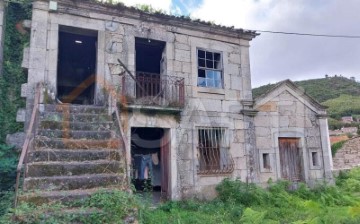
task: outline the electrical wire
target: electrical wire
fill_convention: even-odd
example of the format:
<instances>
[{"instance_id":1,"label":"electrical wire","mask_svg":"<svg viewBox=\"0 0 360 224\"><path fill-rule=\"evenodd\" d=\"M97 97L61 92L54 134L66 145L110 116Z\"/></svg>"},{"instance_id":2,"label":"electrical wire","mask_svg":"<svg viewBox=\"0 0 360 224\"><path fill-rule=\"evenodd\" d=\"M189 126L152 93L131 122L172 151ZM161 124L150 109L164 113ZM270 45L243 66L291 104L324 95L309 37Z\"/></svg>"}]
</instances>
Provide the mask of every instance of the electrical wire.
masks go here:
<instances>
[{"instance_id":1,"label":"electrical wire","mask_svg":"<svg viewBox=\"0 0 360 224\"><path fill-rule=\"evenodd\" d=\"M356 39L360 39L360 36L354 35L338 35L322 34L306 33L288 32L279 31L261 30L252 30L254 31L262 33L280 34L289 35L307 36L318 37L338 38L347 38Z\"/></svg>"}]
</instances>

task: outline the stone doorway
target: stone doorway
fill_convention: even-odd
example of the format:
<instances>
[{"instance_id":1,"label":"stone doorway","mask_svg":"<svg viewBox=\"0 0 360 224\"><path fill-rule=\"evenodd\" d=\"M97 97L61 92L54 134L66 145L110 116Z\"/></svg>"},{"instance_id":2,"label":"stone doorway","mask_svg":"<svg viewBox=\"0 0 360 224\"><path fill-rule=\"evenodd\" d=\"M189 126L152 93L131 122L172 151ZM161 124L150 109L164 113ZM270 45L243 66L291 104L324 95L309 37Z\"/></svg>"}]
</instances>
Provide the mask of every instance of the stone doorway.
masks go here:
<instances>
[{"instance_id":1,"label":"stone doorway","mask_svg":"<svg viewBox=\"0 0 360 224\"><path fill-rule=\"evenodd\" d=\"M138 193L148 192L152 192L152 199L154 203L170 198L170 134L170 130L161 128L133 127L131 129L131 179L135 188Z\"/></svg>"},{"instance_id":2,"label":"stone doorway","mask_svg":"<svg viewBox=\"0 0 360 224\"><path fill-rule=\"evenodd\" d=\"M96 72L97 36L97 32L83 29L63 26L60 26L59 32L58 55L57 84L57 99L62 103L80 104L89 105L94 104Z\"/></svg>"}]
</instances>

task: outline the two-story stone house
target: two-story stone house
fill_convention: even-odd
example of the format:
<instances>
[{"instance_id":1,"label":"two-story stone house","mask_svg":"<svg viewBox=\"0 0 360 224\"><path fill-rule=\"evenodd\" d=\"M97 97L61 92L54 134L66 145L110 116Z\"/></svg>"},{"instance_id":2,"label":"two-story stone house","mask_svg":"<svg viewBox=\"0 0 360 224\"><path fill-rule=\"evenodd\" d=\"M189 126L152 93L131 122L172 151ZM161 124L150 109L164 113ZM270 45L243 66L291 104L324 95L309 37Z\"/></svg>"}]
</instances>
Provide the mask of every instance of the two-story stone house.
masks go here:
<instances>
[{"instance_id":1,"label":"two-story stone house","mask_svg":"<svg viewBox=\"0 0 360 224\"><path fill-rule=\"evenodd\" d=\"M284 82L255 102L252 96L249 54L250 41L258 35L255 31L230 28L173 16L145 12L120 5L116 6L91 1L69 0L34 0L30 46L26 49L23 66L28 68L28 82L22 86L22 94L27 100L27 108L19 113L18 119L30 123L36 83L44 83L39 110L43 119L50 118L46 113L54 115L51 105L43 105L50 102L58 108L69 106L71 112L78 112L56 130L50 129L67 116L55 116L52 126L39 123L43 136L34 137L37 142L32 150L28 167L29 173L24 185L31 189L61 191L108 186L84 183L83 179L85 175L105 184L108 179L93 171L73 171L77 167L92 166L81 149L85 148L99 151L99 142L68 146L67 142L76 139L85 142L91 133L107 134L100 128L85 127L92 122L94 126L103 127L99 120L87 120L87 113L95 113L97 108L104 108L108 114L114 114L118 105L123 133L120 146L125 168L111 171L122 172L140 191L145 179L151 179L152 190L160 192L169 199L177 199L189 197L209 198L215 196L215 186L225 178L240 179L245 182L264 184L271 178L275 180L284 178L294 182L303 181L311 184L318 180L331 179L329 146L324 108L301 91L289 81ZM51 163L38 159L50 155L55 155ZM57 166L59 173L46 173L52 166ZM49 139L57 144L42 144ZM65 155L75 160L69 162ZM44 164L39 172L33 172ZM71 181L84 184L75 185ZM97 136L97 141L104 140Z\"/></svg>"}]
</instances>

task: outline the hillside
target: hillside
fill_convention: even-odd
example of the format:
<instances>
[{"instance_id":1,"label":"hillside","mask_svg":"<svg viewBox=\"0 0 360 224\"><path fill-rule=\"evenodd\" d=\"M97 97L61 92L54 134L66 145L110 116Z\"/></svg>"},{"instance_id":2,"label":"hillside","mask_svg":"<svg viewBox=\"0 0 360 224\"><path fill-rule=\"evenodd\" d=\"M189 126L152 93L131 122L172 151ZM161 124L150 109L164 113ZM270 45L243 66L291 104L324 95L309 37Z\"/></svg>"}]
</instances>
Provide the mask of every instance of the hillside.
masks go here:
<instances>
[{"instance_id":1,"label":"hillside","mask_svg":"<svg viewBox=\"0 0 360 224\"><path fill-rule=\"evenodd\" d=\"M341 116L350 116L358 114L360 114L360 96L342 95L338 97L333 99L330 99L322 103L324 105L328 107L328 114L333 118L337 119L341 119Z\"/></svg>"},{"instance_id":2,"label":"hillside","mask_svg":"<svg viewBox=\"0 0 360 224\"><path fill-rule=\"evenodd\" d=\"M306 92L308 94L313 97L318 101L322 103L328 100L337 98L341 95L360 96L360 83L348 78L344 77L329 77L327 78L315 79L293 82L297 85L303 88ZM267 91L272 88L275 84L269 84L253 89L253 96L255 97L259 96Z\"/></svg>"},{"instance_id":3,"label":"hillside","mask_svg":"<svg viewBox=\"0 0 360 224\"><path fill-rule=\"evenodd\" d=\"M355 116L360 114L360 83L355 81L355 80L344 77L327 77L329 78L316 79L293 82L305 90L305 92L311 96L323 105L328 107L327 111L331 118L338 120L343 116ZM272 88L276 84L269 84L253 89L253 93L254 99Z\"/></svg>"}]
</instances>

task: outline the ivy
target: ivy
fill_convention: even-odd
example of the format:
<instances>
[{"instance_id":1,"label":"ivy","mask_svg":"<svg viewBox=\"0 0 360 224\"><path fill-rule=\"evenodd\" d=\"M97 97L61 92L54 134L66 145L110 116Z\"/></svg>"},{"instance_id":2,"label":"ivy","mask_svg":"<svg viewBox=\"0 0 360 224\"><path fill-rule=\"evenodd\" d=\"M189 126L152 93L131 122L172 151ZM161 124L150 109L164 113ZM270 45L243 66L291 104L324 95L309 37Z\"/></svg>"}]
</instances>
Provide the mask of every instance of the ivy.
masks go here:
<instances>
[{"instance_id":1,"label":"ivy","mask_svg":"<svg viewBox=\"0 0 360 224\"><path fill-rule=\"evenodd\" d=\"M21 34L16 28L18 23L23 20L31 18L31 0L19 0L17 1L8 3L6 8L5 25L3 74L0 77L0 143L4 143L7 134L16 132L22 129L22 124L16 122L16 114L18 109L25 107L25 100L20 96L21 84L26 83L27 79L26 74L21 67L21 65L24 45L25 46L29 41L30 34Z\"/></svg>"},{"instance_id":2,"label":"ivy","mask_svg":"<svg viewBox=\"0 0 360 224\"><path fill-rule=\"evenodd\" d=\"M2 75L0 75L0 202L0 215L7 210L7 208L12 206L13 196L12 190L14 189L16 173L16 168L18 160L18 152L14 150L15 149L4 144L7 134L16 132L23 129L22 124L16 122L16 114L18 109L25 107L25 100L21 98L20 94L21 88L21 84L26 83L27 79L26 74L21 66L23 51L24 46L29 42L29 34L22 34L16 29L16 25L23 20L31 18L31 0L19 0L15 2L13 1L6 4L6 15L4 19L5 24L4 41L4 49L3 68Z\"/></svg>"}]
</instances>

